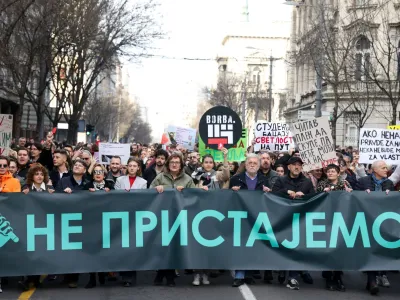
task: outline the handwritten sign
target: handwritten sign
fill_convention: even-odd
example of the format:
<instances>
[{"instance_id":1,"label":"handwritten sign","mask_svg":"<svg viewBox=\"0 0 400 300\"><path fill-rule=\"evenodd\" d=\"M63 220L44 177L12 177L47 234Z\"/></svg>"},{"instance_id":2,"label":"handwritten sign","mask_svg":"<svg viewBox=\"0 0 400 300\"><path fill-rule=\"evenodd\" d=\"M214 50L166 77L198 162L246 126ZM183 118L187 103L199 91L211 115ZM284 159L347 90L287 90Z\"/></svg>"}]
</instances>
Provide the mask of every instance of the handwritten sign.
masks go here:
<instances>
[{"instance_id":1,"label":"handwritten sign","mask_svg":"<svg viewBox=\"0 0 400 300\"><path fill-rule=\"evenodd\" d=\"M291 133L289 129L289 125L284 123L278 122L273 123L273 122L262 121L258 121L255 125L255 141L254 150L255 152L263 150L272 151L289 151L290 148L294 147L293 138Z\"/></svg>"},{"instance_id":2,"label":"handwritten sign","mask_svg":"<svg viewBox=\"0 0 400 300\"><path fill-rule=\"evenodd\" d=\"M247 129L243 129L242 131L242 135L240 139L235 146L229 149L228 150L228 161L233 161L240 162L245 160L246 159L245 155L247 148L248 137L248 133ZM202 157L207 154L211 154L213 157L215 162L223 162L223 155L222 151L213 149L206 146L204 142L203 142L201 138L199 138L199 152L201 157Z\"/></svg>"},{"instance_id":3,"label":"handwritten sign","mask_svg":"<svg viewBox=\"0 0 400 300\"><path fill-rule=\"evenodd\" d=\"M291 126L291 130L294 136L295 141L299 149L300 155L304 163L303 170L307 172L313 170L323 168L332 163L336 163L337 158L328 119L327 117L321 117L295 123Z\"/></svg>"},{"instance_id":4,"label":"handwritten sign","mask_svg":"<svg viewBox=\"0 0 400 300\"><path fill-rule=\"evenodd\" d=\"M11 140L12 140L13 117L12 115L4 114L0 114L0 155L2 155L7 156L9 153Z\"/></svg>"},{"instance_id":5,"label":"handwritten sign","mask_svg":"<svg viewBox=\"0 0 400 300\"><path fill-rule=\"evenodd\" d=\"M360 157L359 159L360 163L365 163L367 164L372 163L377 160L383 160L387 163L392 165L400 163L400 132L397 130L375 129L373 128L363 128L360 130L359 151Z\"/></svg>"}]
</instances>

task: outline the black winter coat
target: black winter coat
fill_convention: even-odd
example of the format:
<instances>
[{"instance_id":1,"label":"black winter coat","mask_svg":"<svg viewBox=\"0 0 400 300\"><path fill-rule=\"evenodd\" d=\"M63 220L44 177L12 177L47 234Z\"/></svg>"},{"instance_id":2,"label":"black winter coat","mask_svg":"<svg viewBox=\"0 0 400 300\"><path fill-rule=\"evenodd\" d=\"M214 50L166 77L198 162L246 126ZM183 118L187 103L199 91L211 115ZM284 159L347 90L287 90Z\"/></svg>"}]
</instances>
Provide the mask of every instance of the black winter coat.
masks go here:
<instances>
[{"instance_id":1,"label":"black winter coat","mask_svg":"<svg viewBox=\"0 0 400 300\"><path fill-rule=\"evenodd\" d=\"M51 181L53 186L56 187L58 186L58 182L60 181L60 178L58 170L55 168L49 173L49 177ZM68 177L72 175L72 172L70 171L66 172L68 173L63 173L62 178Z\"/></svg>"},{"instance_id":2,"label":"black winter coat","mask_svg":"<svg viewBox=\"0 0 400 300\"><path fill-rule=\"evenodd\" d=\"M288 175L283 176L278 178L275 183L272 189L272 192L288 194L286 193L290 190L296 192L301 192L305 194L305 195L315 193L315 191L311 180L303 175L301 172L300 175L296 178L292 178Z\"/></svg>"},{"instance_id":3,"label":"black winter coat","mask_svg":"<svg viewBox=\"0 0 400 300\"><path fill-rule=\"evenodd\" d=\"M150 186L153 181L157 175L156 170L155 171L156 164L154 163L145 170L143 174L143 178L147 181L147 188L150 188Z\"/></svg>"},{"instance_id":4,"label":"black winter coat","mask_svg":"<svg viewBox=\"0 0 400 300\"><path fill-rule=\"evenodd\" d=\"M73 191L78 191L83 190L84 187L86 183L85 181L85 177L83 177L81 184L78 184L75 180L73 176L71 175L72 176L62 178L58 183L56 190L58 192L64 192L65 189L69 187Z\"/></svg>"},{"instance_id":5,"label":"black winter coat","mask_svg":"<svg viewBox=\"0 0 400 300\"><path fill-rule=\"evenodd\" d=\"M364 191L369 189L370 191L374 191L375 189L375 185L374 183L371 175L369 175L362 178L360 178L356 184L354 189L357 190ZM382 191L391 190L389 191L394 191L395 189L394 185L392 181L388 179L382 184Z\"/></svg>"},{"instance_id":6,"label":"black winter coat","mask_svg":"<svg viewBox=\"0 0 400 300\"><path fill-rule=\"evenodd\" d=\"M358 185L357 184L357 178L356 174L352 171L351 170L347 170L346 173L347 175L345 179L351 186L354 190L354 186Z\"/></svg>"},{"instance_id":7,"label":"black winter coat","mask_svg":"<svg viewBox=\"0 0 400 300\"><path fill-rule=\"evenodd\" d=\"M235 186L239 186L241 190L248 190L248 187L246 181L246 176L245 172L235 175L230 179L229 186L230 189ZM268 181L265 176L258 173L257 176L257 181L255 190L263 190L263 186L267 186L268 182L266 181Z\"/></svg>"}]
</instances>

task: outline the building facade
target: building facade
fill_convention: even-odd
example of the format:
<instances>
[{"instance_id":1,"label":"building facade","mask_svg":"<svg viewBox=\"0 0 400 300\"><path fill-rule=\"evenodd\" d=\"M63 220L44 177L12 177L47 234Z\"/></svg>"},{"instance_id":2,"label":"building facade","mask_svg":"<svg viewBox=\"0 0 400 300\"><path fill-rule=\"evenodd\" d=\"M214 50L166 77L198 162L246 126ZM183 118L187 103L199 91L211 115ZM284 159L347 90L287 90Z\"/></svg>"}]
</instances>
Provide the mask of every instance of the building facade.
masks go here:
<instances>
[{"instance_id":1,"label":"building facade","mask_svg":"<svg viewBox=\"0 0 400 300\"><path fill-rule=\"evenodd\" d=\"M290 123L312 116L317 106L316 100L319 87L321 91L322 113L336 121L336 144L340 146L357 146L360 127L376 128L385 128L390 124L399 122L399 108L391 105L399 96L398 72L399 68L397 53L400 45L400 36L399 1L361 0L304 0L302 4L293 7L289 57L291 63L288 75L288 99L284 117ZM314 54L313 48L318 49L319 56ZM320 74L321 84L318 84L318 74ZM306 51L309 56L302 56Z\"/></svg>"},{"instance_id":2,"label":"building facade","mask_svg":"<svg viewBox=\"0 0 400 300\"><path fill-rule=\"evenodd\" d=\"M240 113L243 119L243 109L245 106L245 123L246 127L252 129L256 120L268 120L270 116L272 121L276 121L281 119L284 111L280 112L281 101L285 101L287 82L286 52L289 48L290 23L282 21L269 24L264 24L242 23L236 29L232 28L223 38L220 51L216 59L218 64L219 75L219 79L230 83L229 88L237 88L237 92L238 102L242 103ZM272 88L272 97L270 97L270 88Z\"/></svg>"}]
</instances>

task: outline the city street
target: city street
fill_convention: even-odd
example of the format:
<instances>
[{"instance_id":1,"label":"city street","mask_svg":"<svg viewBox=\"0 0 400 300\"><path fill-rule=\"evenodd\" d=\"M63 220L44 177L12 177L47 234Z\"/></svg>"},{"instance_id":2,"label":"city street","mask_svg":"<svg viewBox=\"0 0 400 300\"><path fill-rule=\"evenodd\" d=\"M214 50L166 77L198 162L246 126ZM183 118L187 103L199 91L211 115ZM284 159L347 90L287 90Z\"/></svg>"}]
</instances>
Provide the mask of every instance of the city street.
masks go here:
<instances>
[{"instance_id":1,"label":"city street","mask_svg":"<svg viewBox=\"0 0 400 300\"><path fill-rule=\"evenodd\" d=\"M119 282L107 282L105 287L99 287L89 290L83 288L89 276L81 276L78 289L70 289L65 286L61 285L59 281L51 282L45 281L43 287L36 290L22 293L18 291L15 280L11 281L9 285L4 287L0 299L12 300L21 299L44 300L65 300L69 299L80 300L104 300L108 299L123 300L133 299L137 300L166 299L215 300L219 299L246 300L263 299L274 300L297 299L318 300L316 299L333 300L338 298L356 300L367 299L371 296L365 291L365 275L357 272L345 272L344 280L348 291L343 293L337 292L331 292L324 290L324 281L321 276L320 272L311 272L315 282L312 286L300 282L300 291L292 291L276 282L267 286L258 279L256 284L250 286L244 285L240 289L231 287L232 280L229 272L211 280L212 284L208 286L195 287L191 285L192 275L182 275L176 281L177 285L174 289L164 286L158 287L152 286L154 272L139 272L137 287L127 288L122 287ZM386 299L398 299L400 294L400 285L396 284L400 278L399 274L388 273L393 287L380 289L379 297Z\"/></svg>"}]
</instances>

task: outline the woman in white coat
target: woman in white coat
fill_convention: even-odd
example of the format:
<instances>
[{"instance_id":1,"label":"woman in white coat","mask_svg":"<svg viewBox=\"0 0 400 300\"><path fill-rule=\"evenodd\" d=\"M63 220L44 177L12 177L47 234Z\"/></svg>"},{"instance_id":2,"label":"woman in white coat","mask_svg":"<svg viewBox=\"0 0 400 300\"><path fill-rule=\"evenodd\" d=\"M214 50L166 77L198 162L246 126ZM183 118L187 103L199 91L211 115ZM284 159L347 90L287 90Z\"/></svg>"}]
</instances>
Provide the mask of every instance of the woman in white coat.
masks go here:
<instances>
[{"instance_id":1,"label":"woman in white coat","mask_svg":"<svg viewBox=\"0 0 400 300\"><path fill-rule=\"evenodd\" d=\"M134 157L130 157L127 163L127 175L118 177L114 186L115 190L124 190L128 191L138 189L147 189L147 181L141 177L142 173L141 166L142 164L140 159ZM130 287L136 284L136 271L126 271L120 273L122 277L123 283L125 287Z\"/></svg>"},{"instance_id":2,"label":"woman in white coat","mask_svg":"<svg viewBox=\"0 0 400 300\"><path fill-rule=\"evenodd\" d=\"M141 160L137 158L133 157L130 157L127 163L127 175L118 177L115 184L115 188L116 190L121 189L119 190L126 189L124 190L146 189L147 187L147 181L141 177L142 173L141 166Z\"/></svg>"}]
</instances>

